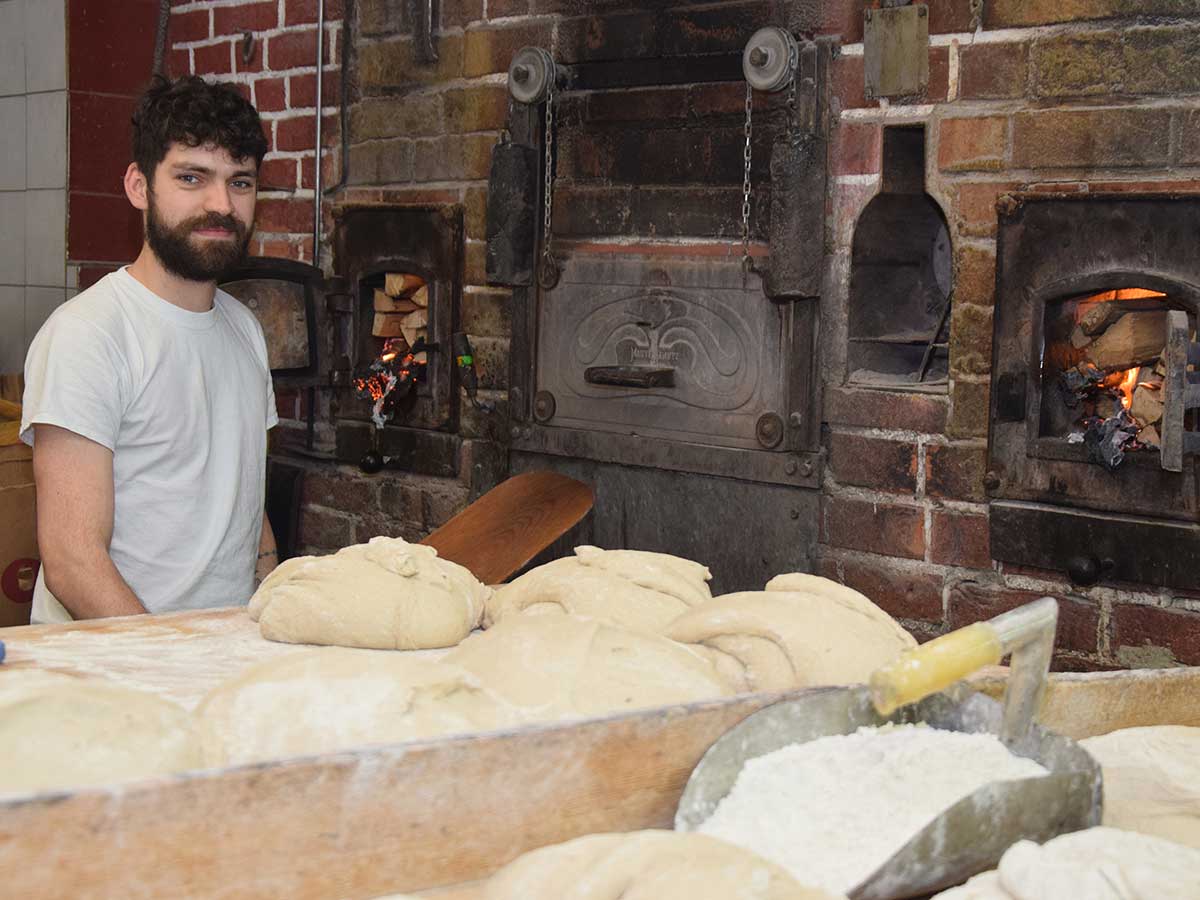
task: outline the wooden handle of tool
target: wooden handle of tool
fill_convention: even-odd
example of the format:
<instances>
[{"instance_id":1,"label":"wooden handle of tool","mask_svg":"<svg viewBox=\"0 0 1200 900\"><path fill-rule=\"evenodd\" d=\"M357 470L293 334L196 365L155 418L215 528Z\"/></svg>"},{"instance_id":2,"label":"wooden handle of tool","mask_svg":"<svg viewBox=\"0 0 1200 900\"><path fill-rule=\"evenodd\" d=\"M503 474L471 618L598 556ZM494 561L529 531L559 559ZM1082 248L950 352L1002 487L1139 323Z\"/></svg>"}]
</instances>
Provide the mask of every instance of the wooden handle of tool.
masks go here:
<instances>
[{"instance_id":1,"label":"wooden handle of tool","mask_svg":"<svg viewBox=\"0 0 1200 900\"><path fill-rule=\"evenodd\" d=\"M876 670L870 678L870 692L875 709L885 717L901 706L916 702L949 686L985 666L998 663L1003 655L1002 641L996 629L989 622L979 622L950 633L904 653L894 661Z\"/></svg>"}]
</instances>

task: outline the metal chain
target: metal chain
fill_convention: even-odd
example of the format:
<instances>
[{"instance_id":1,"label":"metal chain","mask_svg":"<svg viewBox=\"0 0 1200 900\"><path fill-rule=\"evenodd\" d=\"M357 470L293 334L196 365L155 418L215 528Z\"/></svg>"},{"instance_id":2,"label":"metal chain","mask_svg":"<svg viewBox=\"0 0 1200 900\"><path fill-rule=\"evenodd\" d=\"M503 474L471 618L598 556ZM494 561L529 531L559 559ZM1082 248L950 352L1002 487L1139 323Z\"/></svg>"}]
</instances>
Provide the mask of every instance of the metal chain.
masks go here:
<instances>
[{"instance_id":1,"label":"metal chain","mask_svg":"<svg viewBox=\"0 0 1200 900\"><path fill-rule=\"evenodd\" d=\"M797 97L799 71L798 58L792 68L792 77L788 87L787 102L787 133L790 140L795 141L798 128Z\"/></svg>"},{"instance_id":2,"label":"metal chain","mask_svg":"<svg viewBox=\"0 0 1200 900\"><path fill-rule=\"evenodd\" d=\"M744 129L745 141L743 156L744 162L743 196L742 213L742 237L743 251L742 264L744 277L750 268L750 240L751 188L751 153L753 88L747 82L745 105L746 116Z\"/></svg>"},{"instance_id":3,"label":"metal chain","mask_svg":"<svg viewBox=\"0 0 1200 900\"><path fill-rule=\"evenodd\" d=\"M551 259L552 235L553 167L553 140L555 87L553 71L549 78L545 106L545 134L544 147L545 151L544 170L544 195L545 201L543 231L543 260Z\"/></svg>"}]
</instances>

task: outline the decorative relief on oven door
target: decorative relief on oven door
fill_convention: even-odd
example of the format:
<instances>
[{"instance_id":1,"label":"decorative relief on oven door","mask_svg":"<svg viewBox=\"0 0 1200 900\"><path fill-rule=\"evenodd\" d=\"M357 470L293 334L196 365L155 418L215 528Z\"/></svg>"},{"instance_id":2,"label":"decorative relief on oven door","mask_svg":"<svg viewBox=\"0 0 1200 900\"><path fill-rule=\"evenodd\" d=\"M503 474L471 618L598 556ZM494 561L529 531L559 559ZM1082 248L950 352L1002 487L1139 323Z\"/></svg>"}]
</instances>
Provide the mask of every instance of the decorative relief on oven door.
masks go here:
<instances>
[{"instance_id":1,"label":"decorative relief on oven door","mask_svg":"<svg viewBox=\"0 0 1200 900\"><path fill-rule=\"evenodd\" d=\"M559 287L542 295L538 331L538 390L553 395L555 413L550 425L626 432L729 446L761 447L754 428L760 416L784 409L783 328L787 312L764 301L757 279L744 291L737 264L619 260L575 257L567 262Z\"/></svg>"}]
</instances>

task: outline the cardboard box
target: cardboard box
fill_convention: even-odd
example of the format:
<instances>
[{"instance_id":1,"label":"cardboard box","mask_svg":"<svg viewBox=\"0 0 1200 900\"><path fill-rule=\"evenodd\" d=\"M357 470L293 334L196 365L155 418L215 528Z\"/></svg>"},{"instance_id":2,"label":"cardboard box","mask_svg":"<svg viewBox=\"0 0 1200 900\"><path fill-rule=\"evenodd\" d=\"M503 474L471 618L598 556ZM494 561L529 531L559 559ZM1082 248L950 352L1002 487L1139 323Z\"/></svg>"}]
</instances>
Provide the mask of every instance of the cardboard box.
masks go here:
<instances>
[{"instance_id":1,"label":"cardboard box","mask_svg":"<svg viewBox=\"0 0 1200 900\"><path fill-rule=\"evenodd\" d=\"M33 587L39 564L36 534L36 507L31 448L20 443L0 447L0 627L29 624Z\"/></svg>"}]
</instances>

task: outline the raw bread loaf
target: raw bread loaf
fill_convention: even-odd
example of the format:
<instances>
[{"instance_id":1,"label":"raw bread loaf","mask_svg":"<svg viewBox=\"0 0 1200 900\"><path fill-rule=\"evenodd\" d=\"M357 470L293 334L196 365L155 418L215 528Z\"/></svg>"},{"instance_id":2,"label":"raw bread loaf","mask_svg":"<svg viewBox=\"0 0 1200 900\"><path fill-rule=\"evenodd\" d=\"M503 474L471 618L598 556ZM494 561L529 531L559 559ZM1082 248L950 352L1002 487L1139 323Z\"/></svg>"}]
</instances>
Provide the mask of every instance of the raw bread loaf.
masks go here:
<instances>
[{"instance_id":1,"label":"raw bread loaf","mask_svg":"<svg viewBox=\"0 0 1200 900\"><path fill-rule=\"evenodd\" d=\"M1200 894L1200 851L1158 838L1103 826L1058 836L1042 845L1020 840L1005 852L995 872L975 877L965 885L937 895L936 900L1064 900L1069 897L1090 900L1197 900Z\"/></svg>"},{"instance_id":2,"label":"raw bread loaf","mask_svg":"<svg viewBox=\"0 0 1200 900\"><path fill-rule=\"evenodd\" d=\"M1081 745L1097 760L1103 770L1103 825L1160 837L1200 849L1200 728L1183 726L1151 726L1125 729L1080 741Z\"/></svg>"},{"instance_id":3,"label":"raw bread loaf","mask_svg":"<svg viewBox=\"0 0 1200 900\"><path fill-rule=\"evenodd\" d=\"M202 762L199 740L185 709L149 693L124 688L96 679L82 679L53 673L13 671L4 673L0 685L0 793L19 793L98 786L163 775L200 767Z\"/></svg>"},{"instance_id":4,"label":"raw bread loaf","mask_svg":"<svg viewBox=\"0 0 1200 900\"><path fill-rule=\"evenodd\" d=\"M712 597L707 584L711 576L707 568L695 562L666 554L632 550L605 550L591 546L575 547L575 556L562 558L536 568L496 590L488 602L485 617L485 627L520 612L567 613L633 629L658 633L676 616Z\"/></svg>"},{"instance_id":5,"label":"raw bread loaf","mask_svg":"<svg viewBox=\"0 0 1200 900\"><path fill-rule=\"evenodd\" d=\"M490 590L463 567L438 557L433 547L410 544L399 538L376 537L366 544L353 545L327 557L300 557L284 562L264 580L250 602L249 615L259 622L263 637L277 641L381 649L420 649L453 646L477 626Z\"/></svg>"},{"instance_id":6,"label":"raw bread loaf","mask_svg":"<svg viewBox=\"0 0 1200 900\"><path fill-rule=\"evenodd\" d=\"M773 590L758 592L742 592L718 596L674 620L665 632L670 639L704 648L719 671L742 691L777 690L823 685L839 685L865 682L872 671L917 644L913 638L867 599L857 594L852 598L821 596L810 593Z\"/></svg>"},{"instance_id":7,"label":"raw bread loaf","mask_svg":"<svg viewBox=\"0 0 1200 900\"><path fill-rule=\"evenodd\" d=\"M807 593L828 599L864 616L877 623L881 628L891 632L903 643L912 646L916 644L909 633L888 614L862 593L824 577L806 573L786 573L774 577L765 585L765 590L795 593Z\"/></svg>"},{"instance_id":8,"label":"raw bread loaf","mask_svg":"<svg viewBox=\"0 0 1200 900\"><path fill-rule=\"evenodd\" d=\"M481 682L509 702L523 708L529 718L540 721L596 715L646 707L674 704L729 695L735 691L697 652L659 636L620 628L599 622L561 616L513 616L483 632L471 635L443 659L475 674Z\"/></svg>"},{"instance_id":9,"label":"raw bread loaf","mask_svg":"<svg viewBox=\"0 0 1200 900\"><path fill-rule=\"evenodd\" d=\"M473 675L456 666L418 656L337 648L314 648L260 663L209 693L196 711L206 765L217 766L339 751L366 745L400 742L456 733L476 732L505 727L517 723L518 713L481 685Z\"/></svg>"},{"instance_id":10,"label":"raw bread loaf","mask_svg":"<svg viewBox=\"0 0 1200 900\"><path fill-rule=\"evenodd\" d=\"M837 900L835 895L801 886L782 868L748 851L704 835L651 830L620 834L595 834L531 851L511 862L491 878L483 891L483 900Z\"/></svg>"}]
</instances>

